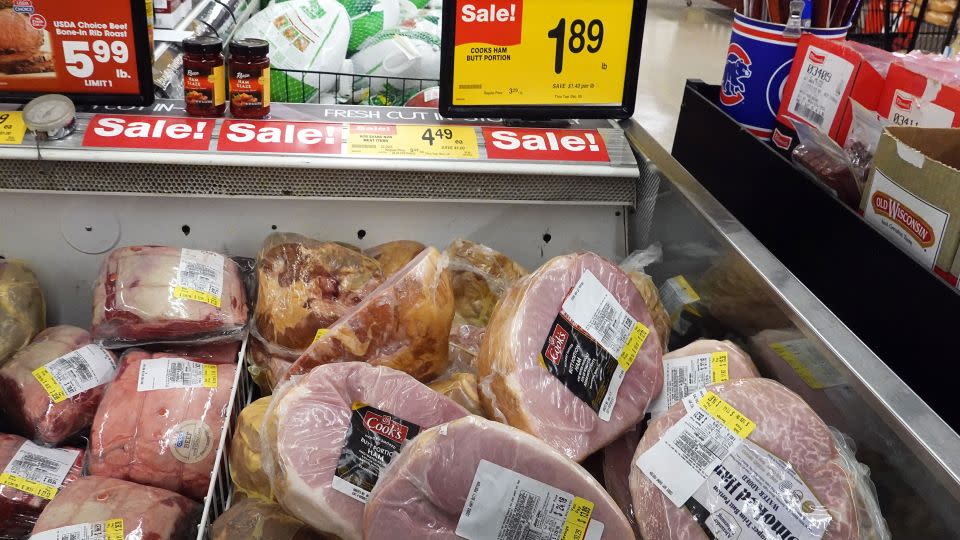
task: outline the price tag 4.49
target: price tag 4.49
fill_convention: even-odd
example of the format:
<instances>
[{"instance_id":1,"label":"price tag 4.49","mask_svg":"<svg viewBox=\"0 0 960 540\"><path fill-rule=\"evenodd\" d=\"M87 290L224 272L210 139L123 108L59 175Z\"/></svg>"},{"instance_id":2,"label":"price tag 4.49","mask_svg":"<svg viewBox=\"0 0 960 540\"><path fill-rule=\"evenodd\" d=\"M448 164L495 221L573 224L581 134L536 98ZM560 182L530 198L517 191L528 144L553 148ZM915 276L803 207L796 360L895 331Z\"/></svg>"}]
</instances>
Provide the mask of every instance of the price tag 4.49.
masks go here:
<instances>
[{"instance_id":1,"label":"price tag 4.49","mask_svg":"<svg viewBox=\"0 0 960 540\"><path fill-rule=\"evenodd\" d=\"M347 146L349 154L374 155L392 157L466 159L479 159L479 148L475 128L464 126L388 125L352 124L350 128Z\"/></svg>"},{"instance_id":2,"label":"price tag 4.49","mask_svg":"<svg viewBox=\"0 0 960 540\"><path fill-rule=\"evenodd\" d=\"M0 144L9 145L18 145L22 143L26 130L26 126L23 120L21 111L13 112L0 112Z\"/></svg>"}]
</instances>

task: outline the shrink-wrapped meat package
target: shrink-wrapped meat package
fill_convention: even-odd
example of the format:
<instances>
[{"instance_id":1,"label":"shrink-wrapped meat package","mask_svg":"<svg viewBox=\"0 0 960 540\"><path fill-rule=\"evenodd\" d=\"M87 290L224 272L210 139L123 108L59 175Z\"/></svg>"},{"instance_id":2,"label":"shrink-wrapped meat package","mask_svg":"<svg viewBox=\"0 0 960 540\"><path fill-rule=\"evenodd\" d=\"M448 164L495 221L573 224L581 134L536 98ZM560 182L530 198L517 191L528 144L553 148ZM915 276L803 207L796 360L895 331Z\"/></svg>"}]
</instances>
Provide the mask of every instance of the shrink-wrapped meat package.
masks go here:
<instances>
[{"instance_id":1,"label":"shrink-wrapped meat package","mask_svg":"<svg viewBox=\"0 0 960 540\"><path fill-rule=\"evenodd\" d=\"M475 416L468 416L424 431L406 447L382 477L366 507L363 528L368 538L390 538L394 540L440 539L549 538L630 539L633 535L629 523L603 488L587 471L536 438L516 429Z\"/></svg>"},{"instance_id":2,"label":"shrink-wrapped meat package","mask_svg":"<svg viewBox=\"0 0 960 540\"><path fill-rule=\"evenodd\" d=\"M0 422L6 429L47 445L57 445L90 425L105 390L105 385L113 379L117 365L116 357L110 352L92 343L88 331L72 326L56 326L44 330L26 347L13 356L0 370Z\"/></svg>"},{"instance_id":3,"label":"shrink-wrapped meat package","mask_svg":"<svg viewBox=\"0 0 960 540\"><path fill-rule=\"evenodd\" d=\"M61 490L81 476L83 465L83 450L68 448L57 449L41 447L17 435L0 434L0 540L17 540L28 537L41 512L51 499L57 497Z\"/></svg>"},{"instance_id":4,"label":"shrink-wrapped meat package","mask_svg":"<svg viewBox=\"0 0 960 540\"><path fill-rule=\"evenodd\" d=\"M124 353L114 382L107 389L93 422L90 446L89 469L92 474L124 479L177 492L197 500L202 499L206 494L218 447L237 367L231 364L205 364L171 356L167 353L149 353L135 348Z\"/></svg>"},{"instance_id":5,"label":"shrink-wrapped meat package","mask_svg":"<svg viewBox=\"0 0 960 540\"><path fill-rule=\"evenodd\" d=\"M429 384L430 388L439 393L448 397L463 407L472 414L481 415L483 414L479 399L477 380L475 375L471 373L457 372L443 377Z\"/></svg>"},{"instance_id":6,"label":"shrink-wrapped meat package","mask_svg":"<svg viewBox=\"0 0 960 540\"><path fill-rule=\"evenodd\" d=\"M664 413L671 406L689 395L710 385L727 381L760 376L750 356L738 346L729 341L701 339L663 355L664 375L664 383L662 391L650 406L650 412L655 416Z\"/></svg>"},{"instance_id":7,"label":"shrink-wrapped meat package","mask_svg":"<svg viewBox=\"0 0 960 540\"><path fill-rule=\"evenodd\" d=\"M242 499L232 505L213 523L210 534L211 540L324 540L323 536L313 531L301 521L287 514L277 504L254 499Z\"/></svg>"},{"instance_id":8,"label":"shrink-wrapped meat package","mask_svg":"<svg viewBox=\"0 0 960 540\"><path fill-rule=\"evenodd\" d=\"M229 451L230 475L236 492L245 496L269 501L273 499L269 478L263 470L262 463L261 441L259 431L271 400L271 397L264 397L253 402L243 408L238 417L234 433L230 442Z\"/></svg>"},{"instance_id":9,"label":"shrink-wrapped meat package","mask_svg":"<svg viewBox=\"0 0 960 540\"><path fill-rule=\"evenodd\" d=\"M535 435L569 457L579 461L617 438L621 433L639 423L652 399L659 394L663 382L662 347L646 305L628 276L614 264L593 253L583 252L554 258L510 288L491 317L477 361L481 400L488 418L497 419Z\"/></svg>"},{"instance_id":10,"label":"shrink-wrapped meat package","mask_svg":"<svg viewBox=\"0 0 960 540\"><path fill-rule=\"evenodd\" d=\"M93 339L109 347L160 342L188 342L200 339L211 340L234 340L244 327L248 313L243 279L237 264L225 256L210 251L154 246L136 246L114 249L105 260L94 288Z\"/></svg>"},{"instance_id":11,"label":"shrink-wrapped meat package","mask_svg":"<svg viewBox=\"0 0 960 540\"><path fill-rule=\"evenodd\" d=\"M671 329L671 318L665 307L660 300L659 291L651 276L646 273L646 267L654 263L659 262L662 257L662 249L658 243L643 250L639 250L632 253L620 263L620 267L625 271L632 281L646 304L654 322L654 326L660 339L665 352L668 347Z\"/></svg>"},{"instance_id":12,"label":"shrink-wrapped meat package","mask_svg":"<svg viewBox=\"0 0 960 540\"><path fill-rule=\"evenodd\" d=\"M45 304L43 294L36 276L25 264L17 261L0 260L0 365L21 348L27 345L45 326Z\"/></svg>"},{"instance_id":13,"label":"shrink-wrapped meat package","mask_svg":"<svg viewBox=\"0 0 960 540\"><path fill-rule=\"evenodd\" d=\"M529 272L503 254L484 245L458 238L446 248L445 253L448 258L458 319L468 324L481 327L487 324L497 302L511 285Z\"/></svg>"},{"instance_id":14,"label":"shrink-wrapped meat package","mask_svg":"<svg viewBox=\"0 0 960 540\"><path fill-rule=\"evenodd\" d=\"M422 430L469 414L464 409L449 399L433 391L405 373L360 362L348 362L319 366L303 376L294 378L278 387L261 429L264 466L277 499L288 512L320 531L332 534L344 540L358 540L362 537L361 522L364 504L379 478L396 453Z\"/></svg>"},{"instance_id":15,"label":"shrink-wrapped meat package","mask_svg":"<svg viewBox=\"0 0 960 540\"><path fill-rule=\"evenodd\" d=\"M426 246L420 242L405 240L398 240L384 243L364 250L364 254L376 260L380 264L384 277L389 277L395 273L424 250Z\"/></svg>"}]
</instances>

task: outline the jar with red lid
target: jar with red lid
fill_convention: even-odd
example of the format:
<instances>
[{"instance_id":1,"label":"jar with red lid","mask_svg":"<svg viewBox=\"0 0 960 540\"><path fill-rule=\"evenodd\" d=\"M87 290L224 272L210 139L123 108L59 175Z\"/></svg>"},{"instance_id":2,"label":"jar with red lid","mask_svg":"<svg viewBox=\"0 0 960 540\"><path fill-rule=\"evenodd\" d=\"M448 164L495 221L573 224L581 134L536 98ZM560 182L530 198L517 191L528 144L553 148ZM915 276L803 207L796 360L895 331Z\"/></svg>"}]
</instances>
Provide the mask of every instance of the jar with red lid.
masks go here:
<instances>
[{"instance_id":1,"label":"jar with red lid","mask_svg":"<svg viewBox=\"0 0 960 540\"><path fill-rule=\"evenodd\" d=\"M229 93L231 114L235 117L253 119L266 117L270 111L270 81L269 42L260 39L249 38L230 41L230 65Z\"/></svg>"},{"instance_id":2,"label":"jar with red lid","mask_svg":"<svg viewBox=\"0 0 960 540\"><path fill-rule=\"evenodd\" d=\"M187 114L194 116L214 117L223 115L226 109L225 66L221 40L215 37L191 37L183 41L184 94Z\"/></svg>"}]
</instances>

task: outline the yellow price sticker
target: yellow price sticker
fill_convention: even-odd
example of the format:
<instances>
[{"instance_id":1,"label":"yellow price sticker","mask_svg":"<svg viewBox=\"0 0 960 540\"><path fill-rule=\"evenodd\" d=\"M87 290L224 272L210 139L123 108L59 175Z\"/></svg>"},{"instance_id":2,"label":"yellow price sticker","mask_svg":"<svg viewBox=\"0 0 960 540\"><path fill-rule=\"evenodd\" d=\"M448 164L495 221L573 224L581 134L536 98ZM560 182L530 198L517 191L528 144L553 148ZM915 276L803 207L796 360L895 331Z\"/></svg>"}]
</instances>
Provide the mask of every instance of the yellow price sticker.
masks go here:
<instances>
[{"instance_id":1,"label":"yellow price sticker","mask_svg":"<svg viewBox=\"0 0 960 540\"><path fill-rule=\"evenodd\" d=\"M707 391L705 395L699 400L699 405L709 414L718 420L735 434L742 438L747 438L756 427L755 423L717 395L711 391Z\"/></svg>"},{"instance_id":2,"label":"yellow price sticker","mask_svg":"<svg viewBox=\"0 0 960 540\"><path fill-rule=\"evenodd\" d=\"M316 334L312 343L316 343L318 341L325 335L330 331L326 328L322 328L317 330Z\"/></svg>"},{"instance_id":3,"label":"yellow price sticker","mask_svg":"<svg viewBox=\"0 0 960 540\"><path fill-rule=\"evenodd\" d=\"M594 503L580 497L575 497L565 521L561 536L561 540L583 540L590 521L594 507Z\"/></svg>"},{"instance_id":4,"label":"yellow price sticker","mask_svg":"<svg viewBox=\"0 0 960 540\"><path fill-rule=\"evenodd\" d=\"M203 369L203 386L209 388L217 388L218 384L218 370L216 365L210 364L204 364Z\"/></svg>"},{"instance_id":5,"label":"yellow price sticker","mask_svg":"<svg viewBox=\"0 0 960 540\"><path fill-rule=\"evenodd\" d=\"M13 112L0 112L0 144L9 145L18 145L22 143L27 128L23 120L22 112L15 111Z\"/></svg>"},{"instance_id":6,"label":"yellow price sticker","mask_svg":"<svg viewBox=\"0 0 960 540\"><path fill-rule=\"evenodd\" d=\"M819 390L831 386L821 381L798 355L785 344L781 343L773 343L769 346L776 354L788 363L788 364L811 389Z\"/></svg>"},{"instance_id":7,"label":"yellow price sticker","mask_svg":"<svg viewBox=\"0 0 960 540\"><path fill-rule=\"evenodd\" d=\"M585 2L581 0L524 1L520 0L506 0L494 4L459 3L455 17L454 68L452 104L456 106L534 105L620 105L623 101L634 1Z\"/></svg>"},{"instance_id":8,"label":"yellow price sticker","mask_svg":"<svg viewBox=\"0 0 960 540\"><path fill-rule=\"evenodd\" d=\"M348 154L371 155L389 157L468 159L479 159L479 148L475 128L466 126L351 124L347 144Z\"/></svg>"},{"instance_id":9,"label":"yellow price sticker","mask_svg":"<svg viewBox=\"0 0 960 540\"><path fill-rule=\"evenodd\" d=\"M729 380L729 357L727 352L714 352L711 356L711 382L714 384L721 383Z\"/></svg>"},{"instance_id":10,"label":"yellow price sticker","mask_svg":"<svg viewBox=\"0 0 960 540\"><path fill-rule=\"evenodd\" d=\"M65 391L46 366L42 366L32 371L32 374L48 394L54 403L59 403L67 399L67 395Z\"/></svg>"},{"instance_id":11,"label":"yellow price sticker","mask_svg":"<svg viewBox=\"0 0 960 540\"><path fill-rule=\"evenodd\" d=\"M0 484L6 485L27 493L49 500L53 499L58 492L58 488L50 486L18 476L8 473L4 473L0 475Z\"/></svg>"},{"instance_id":12,"label":"yellow price sticker","mask_svg":"<svg viewBox=\"0 0 960 540\"><path fill-rule=\"evenodd\" d=\"M650 333L650 329L640 322L636 322L626 343L625 344L617 361L621 368L625 371L629 370L643 344Z\"/></svg>"},{"instance_id":13,"label":"yellow price sticker","mask_svg":"<svg viewBox=\"0 0 960 540\"><path fill-rule=\"evenodd\" d=\"M206 303L218 308L221 308L221 301L220 297L209 293L180 286L176 286L174 292L174 297L184 299L194 300Z\"/></svg>"},{"instance_id":14,"label":"yellow price sticker","mask_svg":"<svg viewBox=\"0 0 960 540\"><path fill-rule=\"evenodd\" d=\"M108 520L104 523L105 527L105 540L124 540L124 526L122 518L118 518L114 519Z\"/></svg>"}]
</instances>

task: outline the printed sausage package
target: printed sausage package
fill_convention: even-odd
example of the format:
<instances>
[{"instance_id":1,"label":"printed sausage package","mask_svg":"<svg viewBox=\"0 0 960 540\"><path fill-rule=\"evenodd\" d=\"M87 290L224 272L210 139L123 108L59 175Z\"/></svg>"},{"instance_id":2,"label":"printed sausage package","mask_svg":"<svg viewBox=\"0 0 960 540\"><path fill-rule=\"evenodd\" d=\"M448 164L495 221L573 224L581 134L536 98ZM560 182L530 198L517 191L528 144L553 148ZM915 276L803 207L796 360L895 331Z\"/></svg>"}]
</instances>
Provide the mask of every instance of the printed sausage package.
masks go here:
<instances>
[{"instance_id":1,"label":"printed sausage package","mask_svg":"<svg viewBox=\"0 0 960 540\"><path fill-rule=\"evenodd\" d=\"M0 260L0 367L5 363L13 354L26 345L45 327L45 306L44 297L38 281L33 271L23 263L16 261Z\"/></svg>"},{"instance_id":2,"label":"printed sausage package","mask_svg":"<svg viewBox=\"0 0 960 540\"><path fill-rule=\"evenodd\" d=\"M168 353L150 353L137 349L130 349L123 354L115 380L107 389L93 422L90 445L89 470L92 474L112 477L171 490L199 501L206 495L220 440L237 367L232 364L206 364L172 356Z\"/></svg>"},{"instance_id":3,"label":"printed sausage package","mask_svg":"<svg viewBox=\"0 0 960 540\"><path fill-rule=\"evenodd\" d=\"M45 330L0 369L0 424L10 431L26 436L41 444L55 446L90 426L107 384L114 379L118 361L112 352L92 343L88 331L72 326L55 326Z\"/></svg>"},{"instance_id":4,"label":"printed sausage package","mask_svg":"<svg viewBox=\"0 0 960 540\"><path fill-rule=\"evenodd\" d=\"M59 496L62 490L81 476L83 465L84 450L70 448L48 448L37 445L17 435L0 434L0 540L21 540L29 535L41 512L49 502Z\"/></svg>"},{"instance_id":5,"label":"printed sausage package","mask_svg":"<svg viewBox=\"0 0 960 540\"><path fill-rule=\"evenodd\" d=\"M248 313L244 281L238 263L218 253L183 248L152 246L136 246L114 249L105 259L94 289L93 334L95 341L111 348L164 342L227 341L236 340L246 323Z\"/></svg>"}]
</instances>

